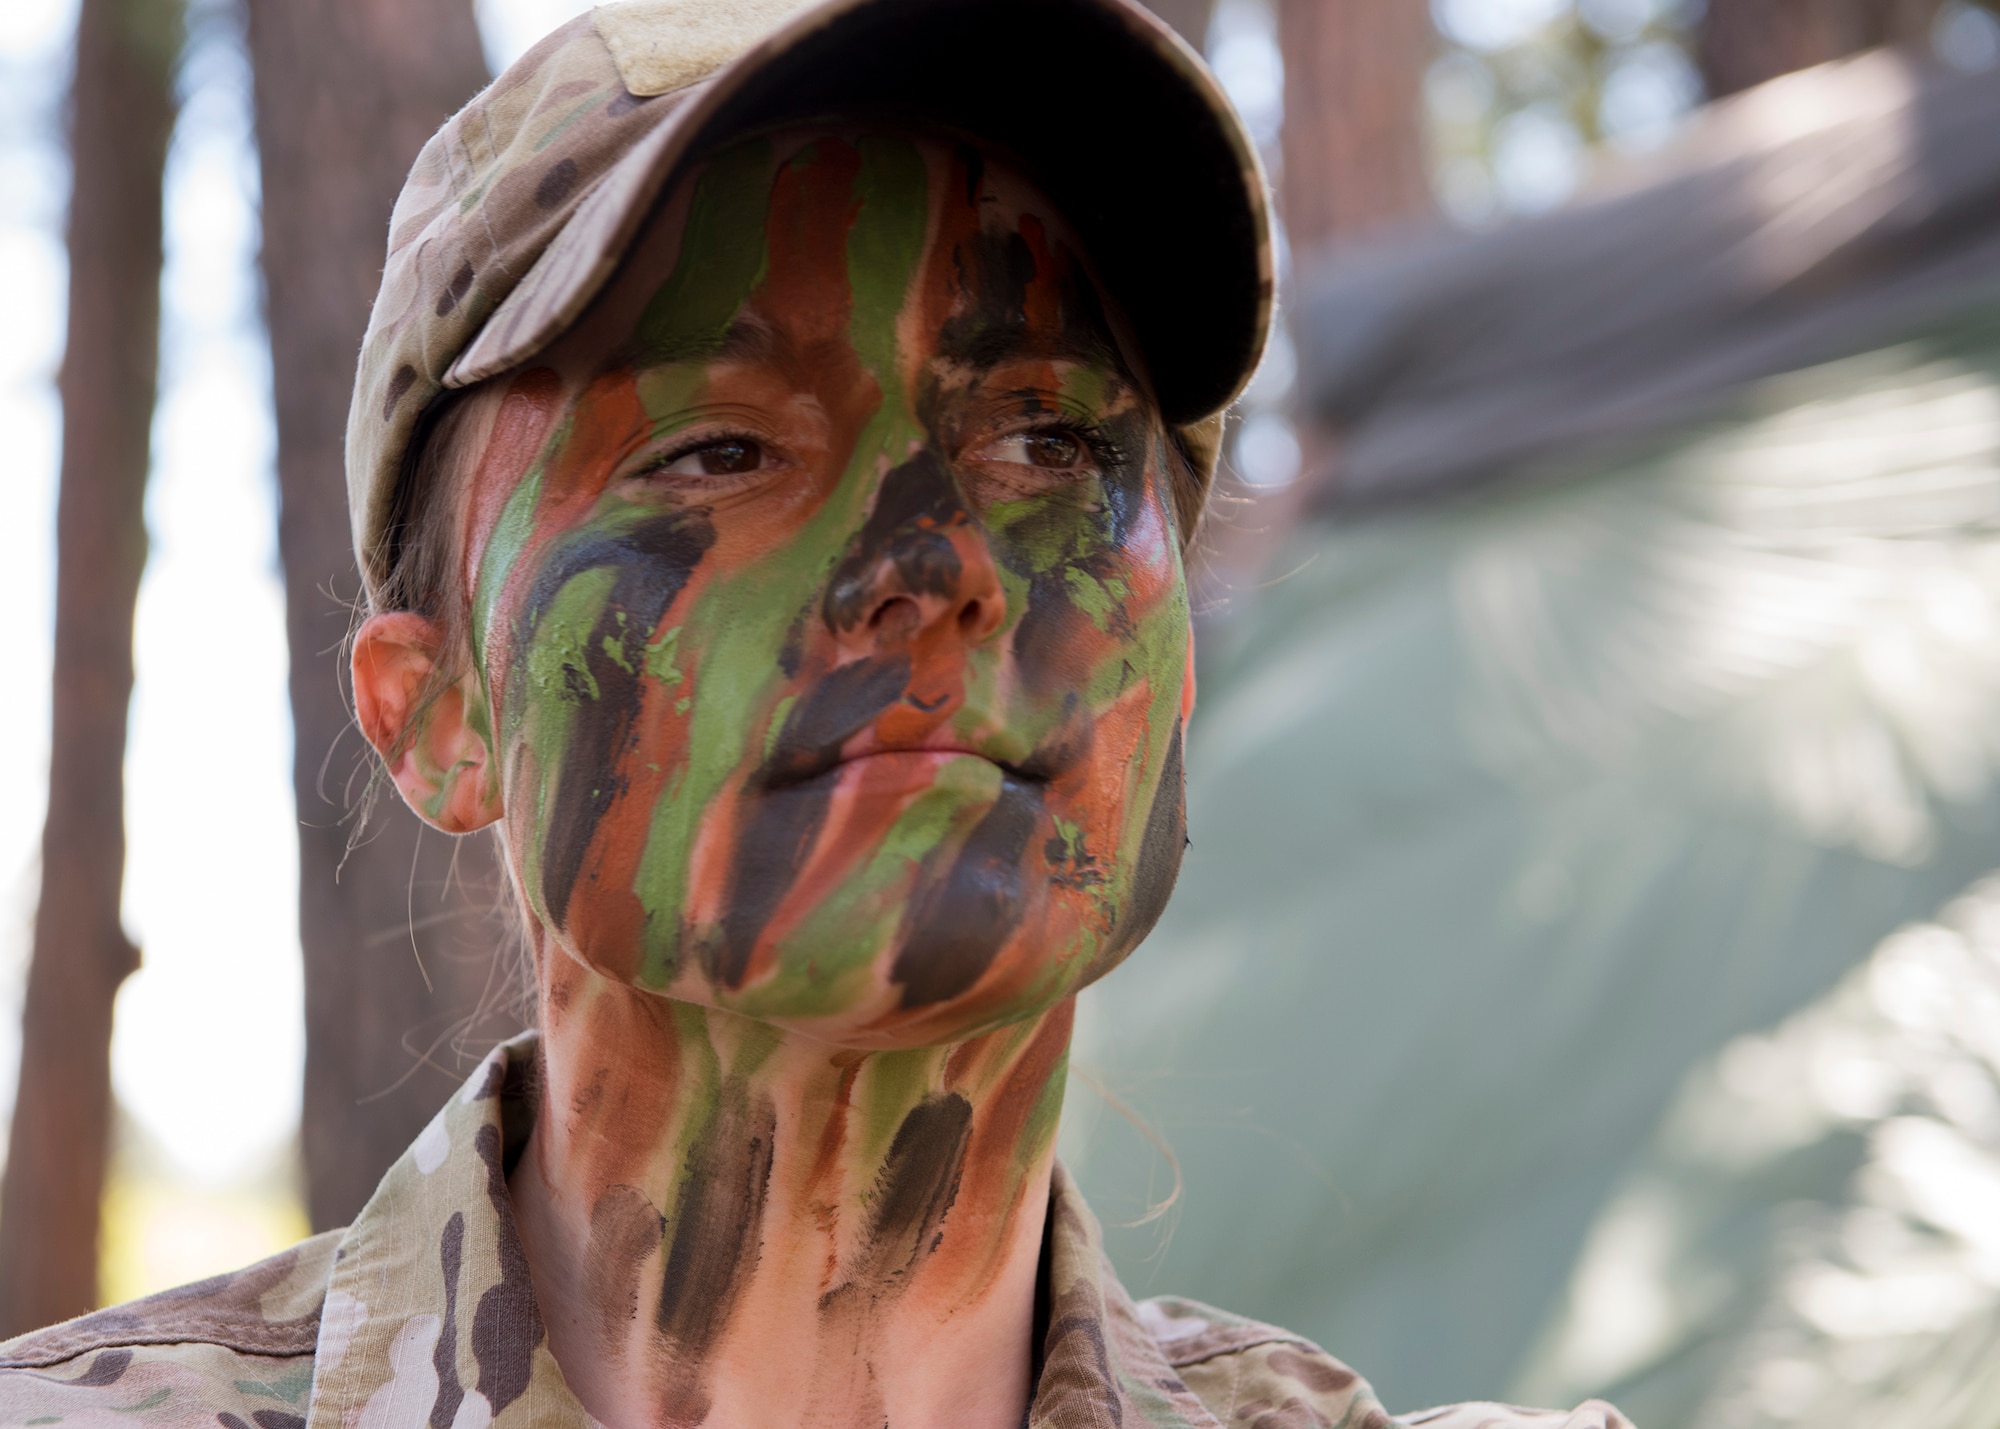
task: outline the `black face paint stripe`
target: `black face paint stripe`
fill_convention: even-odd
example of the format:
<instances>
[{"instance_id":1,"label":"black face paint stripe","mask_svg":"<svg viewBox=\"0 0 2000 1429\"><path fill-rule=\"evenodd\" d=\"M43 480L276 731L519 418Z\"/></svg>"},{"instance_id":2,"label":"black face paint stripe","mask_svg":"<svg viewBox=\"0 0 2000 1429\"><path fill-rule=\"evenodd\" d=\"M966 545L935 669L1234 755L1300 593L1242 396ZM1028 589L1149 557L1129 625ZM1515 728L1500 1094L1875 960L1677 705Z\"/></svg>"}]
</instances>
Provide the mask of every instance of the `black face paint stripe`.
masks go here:
<instances>
[{"instance_id":1,"label":"black face paint stripe","mask_svg":"<svg viewBox=\"0 0 2000 1429\"><path fill-rule=\"evenodd\" d=\"M631 741L642 700L646 644L714 542L714 529L703 512L674 512L654 517L616 534L596 534L568 543L539 573L516 640L523 648L565 585L590 571L612 567L617 574L583 656L597 695L574 691L575 726L556 785L544 844L542 894L552 925L564 928L575 883L598 824L625 786L616 771Z\"/></svg>"},{"instance_id":2,"label":"black face paint stripe","mask_svg":"<svg viewBox=\"0 0 2000 1429\"><path fill-rule=\"evenodd\" d=\"M1069 566L1065 564L1033 577L1029 582L1026 604L1012 637L1016 666L1032 695L1046 697L1069 680L1070 674L1060 657L1067 645L1069 625L1088 618L1076 607L1068 582Z\"/></svg>"},{"instance_id":3,"label":"black face paint stripe","mask_svg":"<svg viewBox=\"0 0 2000 1429\"><path fill-rule=\"evenodd\" d=\"M718 942L705 950L709 975L719 985L736 989L745 977L757 941L805 863L823 825L833 790L832 781L813 777L830 771L846 743L902 698L912 671L907 657L852 662L827 675L794 709L747 797L754 801L732 860L729 896Z\"/></svg>"},{"instance_id":4,"label":"black face paint stripe","mask_svg":"<svg viewBox=\"0 0 2000 1429\"><path fill-rule=\"evenodd\" d=\"M910 1009L945 1001L966 991L983 975L1020 922L1028 900L1028 875L1022 859L1043 818L1042 786L1010 777L1003 778L1000 796L977 825L943 878L930 885L911 908L890 977L902 987L901 1006Z\"/></svg>"},{"instance_id":5,"label":"black face paint stripe","mask_svg":"<svg viewBox=\"0 0 2000 1429\"><path fill-rule=\"evenodd\" d=\"M725 1327L749 1268L758 1260L761 1244L761 1224L773 1159L775 1108L767 1096L753 1102L741 1078L732 1078L722 1087L716 1111L690 1152L680 1202L674 1217L656 1322L660 1330L690 1364L702 1361Z\"/></svg>"},{"instance_id":6,"label":"black face paint stripe","mask_svg":"<svg viewBox=\"0 0 2000 1429\"><path fill-rule=\"evenodd\" d=\"M1018 350L1027 325L1027 290L1037 273L1033 252L1019 232L981 232L962 240L954 255L969 303L940 326L937 348L941 359L983 371Z\"/></svg>"},{"instance_id":7,"label":"black face paint stripe","mask_svg":"<svg viewBox=\"0 0 2000 1429\"><path fill-rule=\"evenodd\" d=\"M637 1315L640 1274L647 1260L661 1250L666 1222L642 1190L628 1184L610 1186L592 1207L585 1278L587 1301L597 1308L600 1332L606 1343L617 1344Z\"/></svg>"},{"instance_id":8,"label":"black face paint stripe","mask_svg":"<svg viewBox=\"0 0 2000 1429\"><path fill-rule=\"evenodd\" d=\"M872 1216L863 1254L857 1259L855 1279L888 1285L906 1274L938 1245L946 1215L955 1201L971 1130L972 1110L966 1098L955 1092L927 1098L911 1109L898 1128L877 1179Z\"/></svg>"},{"instance_id":9,"label":"black face paint stripe","mask_svg":"<svg viewBox=\"0 0 2000 1429\"><path fill-rule=\"evenodd\" d=\"M944 531L971 518L949 469L937 454L925 449L889 472L884 478L868 520L854 538L834 574L822 605L826 625L836 632L854 629L866 620L878 599L888 593L950 597L957 592L963 564ZM891 593L882 588L885 571L900 582L900 589Z\"/></svg>"},{"instance_id":10,"label":"black face paint stripe","mask_svg":"<svg viewBox=\"0 0 2000 1429\"><path fill-rule=\"evenodd\" d=\"M824 771L838 756L843 746L901 699L912 672L908 656L858 660L839 667L823 678L793 707L771 753L760 770L758 783L770 786L807 778Z\"/></svg>"}]
</instances>

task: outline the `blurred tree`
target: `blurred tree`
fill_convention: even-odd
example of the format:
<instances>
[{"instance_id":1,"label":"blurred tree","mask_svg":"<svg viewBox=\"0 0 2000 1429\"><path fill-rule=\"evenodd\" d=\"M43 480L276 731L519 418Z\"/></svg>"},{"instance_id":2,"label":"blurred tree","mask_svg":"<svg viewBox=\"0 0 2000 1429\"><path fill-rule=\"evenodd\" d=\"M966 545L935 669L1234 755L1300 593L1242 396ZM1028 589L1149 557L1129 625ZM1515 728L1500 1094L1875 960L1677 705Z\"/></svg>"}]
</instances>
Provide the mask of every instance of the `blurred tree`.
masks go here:
<instances>
[{"instance_id":1,"label":"blurred tree","mask_svg":"<svg viewBox=\"0 0 2000 1429\"><path fill-rule=\"evenodd\" d=\"M1564 203L1589 172L1591 148L1602 143L1627 153L1655 148L1666 141L1701 96L1702 81L1690 57L1695 42L1696 0L1587 0L1559 7L1531 26L1485 27L1469 22L1473 6L1440 4L1436 10L1445 46L1428 73L1425 95L1435 181L1441 206L1458 221L1478 228L1501 218L1541 212Z\"/></svg>"},{"instance_id":2,"label":"blurred tree","mask_svg":"<svg viewBox=\"0 0 2000 1429\"><path fill-rule=\"evenodd\" d=\"M1433 212L1423 127L1423 80L1434 42L1427 6L1420 0L1277 0L1278 37L1285 64L1281 202L1288 234L1295 249L1301 251L1428 217Z\"/></svg>"},{"instance_id":3,"label":"blurred tree","mask_svg":"<svg viewBox=\"0 0 2000 1429\"><path fill-rule=\"evenodd\" d=\"M1178 30L1196 50L1203 50L1215 0L1146 0L1148 7Z\"/></svg>"},{"instance_id":4,"label":"blurred tree","mask_svg":"<svg viewBox=\"0 0 2000 1429\"><path fill-rule=\"evenodd\" d=\"M164 164L176 110L174 72L184 30L183 0L82 0L71 94L68 337L59 379L64 431L57 519L57 576L49 798L43 838L41 884L24 1012L21 1067L0 1216L0 1338L87 1311L96 1303L98 1228L112 1107L108 1056L114 994L140 960L119 919L125 850L123 764L133 669L133 612L147 551L143 507L157 375Z\"/></svg>"},{"instance_id":5,"label":"blurred tree","mask_svg":"<svg viewBox=\"0 0 2000 1429\"><path fill-rule=\"evenodd\" d=\"M351 555L343 467L344 430L355 360L383 260L388 215L420 146L487 78L470 0L250 0L248 12L262 178L263 252L279 446L280 546L285 569L301 854L301 939L304 951L307 1036L303 1137L309 1215L316 1229L349 1221L449 1089L445 1076L420 1066L486 999L495 962L478 948L479 893L455 879L453 841L429 836L392 795L381 801L368 836L351 849L345 807L369 755L352 733L344 691L344 642L357 580Z\"/></svg>"},{"instance_id":6,"label":"blurred tree","mask_svg":"<svg viewBox=\"0 0 2000 1429\"><path fill-rule=\"evenodd\" d=\"M1697 39L1697 58L1710 98L1720 98L1787 73L1880 45L1920 43L1928 37L1943 0L1709 0Z\"/></svg>"}]
</instances>

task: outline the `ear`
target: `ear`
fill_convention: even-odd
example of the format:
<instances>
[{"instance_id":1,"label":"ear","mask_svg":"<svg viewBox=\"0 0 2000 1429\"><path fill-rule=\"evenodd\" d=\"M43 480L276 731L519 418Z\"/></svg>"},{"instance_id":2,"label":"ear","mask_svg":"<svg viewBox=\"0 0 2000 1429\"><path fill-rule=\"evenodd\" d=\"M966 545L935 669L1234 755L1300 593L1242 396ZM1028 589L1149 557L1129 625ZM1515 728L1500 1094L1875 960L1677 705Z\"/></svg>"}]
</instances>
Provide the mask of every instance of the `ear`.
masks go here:
<instances>
[{"instance_id":1,"label":"ear","mask_svg":"<svg viewBox=\"0 0 2000 1429\"><path fill-rule=\"evenodd\" d=\"M468 717L481 706L469 707L463 681L448 685L421 708L418 704L440 656L442 635L435 624L413 613L395 612L371 616L355 635L351 665L357 716L363 733L383 759L405 802L426 822L450 834L468 833L496 822L504 809L485 720Z\"/></svg>"},{"instance_id":2,"label":"ear","mask_svg":"<svg viewBox=\"0 0 2000 1429\"><path fill-rule=\"evenodd\" d=\"M1196 701L1196 673L1194 631L1190 625L1187 647L1180 715L1184 736Z\"/></svg>"}]
</instances>

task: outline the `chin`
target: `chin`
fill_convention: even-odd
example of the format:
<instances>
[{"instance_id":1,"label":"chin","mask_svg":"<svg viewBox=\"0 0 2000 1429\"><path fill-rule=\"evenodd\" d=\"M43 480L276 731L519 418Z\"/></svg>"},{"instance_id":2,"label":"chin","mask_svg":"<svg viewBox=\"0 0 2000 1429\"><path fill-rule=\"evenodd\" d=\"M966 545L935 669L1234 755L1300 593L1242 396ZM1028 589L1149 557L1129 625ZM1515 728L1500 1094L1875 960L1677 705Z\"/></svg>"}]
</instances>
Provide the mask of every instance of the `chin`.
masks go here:
<instances>
[{"instance_id":1,"label":"chin","mask_svg":"<svg viewBox=\"0 0 2000 1429\"><path fill-rule=\"evenodd\" d=\"M1037 1019L1120 961L1131 943L1108 949L1100 922L1077 918L1067 902L1074 890L1043 878L1026 899L1030 906L1003 939L990 940L991 927L969 926L959 941L878 935L865 952L851 943L823 961L805 946L790 944L776 950L762 976L732 988L713 979L715 937L691 939L675 959L677 973L662 985L634 976L631 951L555 939L566 958L601 977L650 996L726 1012L837 1048L859 1051L911 1050L948 1045ZM904 922L917 922L927 902L949 902L952 889L932 886L908 900ZM963 981L969 956L982 965L969 982ZM893 925L877 933L902 932Z\"/></svg>"},{"instance_id":2,"label":"chin","mask_svg":"<svg viewBox=\"0 0 2000 1429\"><path fill-rule=\"evenodd\" d=\"M1128 843L1132 813L1123 798L1076 798L1074 788L1118 791L1115 779L1086 767L1053 779L956 750L907 750L841 762L777 785L745 783L708 804L679 847L653 846L654 862L638 864L639 836L606 841L582 860L554 943L606 979L678 1002L715 1008L833 1045L871 1051L943 1045L1034 1019L1116 966L1153 927L1172 887L1185 841L1176 738L1163 787L1152 791L1141 839Z\"/></svg>"}]
</instances>

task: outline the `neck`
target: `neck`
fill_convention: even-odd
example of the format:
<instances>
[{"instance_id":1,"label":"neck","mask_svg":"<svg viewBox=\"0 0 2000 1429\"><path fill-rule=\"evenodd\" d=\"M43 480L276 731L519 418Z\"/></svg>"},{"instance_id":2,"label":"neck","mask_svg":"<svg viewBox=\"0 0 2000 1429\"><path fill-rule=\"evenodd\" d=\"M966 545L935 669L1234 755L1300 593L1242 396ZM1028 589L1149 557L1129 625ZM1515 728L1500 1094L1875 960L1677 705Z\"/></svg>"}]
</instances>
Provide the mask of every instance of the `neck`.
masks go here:
<instances>
[{"instance_id":1,"label":"neck","mask_svg":"<svg viewBox=\"0 0 2000 1429\"><path fill-rule=\"evenodd\" d=\"M855 1052L611 982L551 948L541 958L544 1071L538 1124L509 1184L554 1356L583 1405L605 1426L792 1423L864 1429L1018 1429L1029 1399L1035 1287L1073 1004L959 1044L903 1051Z\"/></svg>"}]
</instances>

